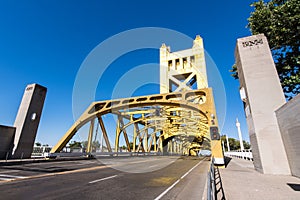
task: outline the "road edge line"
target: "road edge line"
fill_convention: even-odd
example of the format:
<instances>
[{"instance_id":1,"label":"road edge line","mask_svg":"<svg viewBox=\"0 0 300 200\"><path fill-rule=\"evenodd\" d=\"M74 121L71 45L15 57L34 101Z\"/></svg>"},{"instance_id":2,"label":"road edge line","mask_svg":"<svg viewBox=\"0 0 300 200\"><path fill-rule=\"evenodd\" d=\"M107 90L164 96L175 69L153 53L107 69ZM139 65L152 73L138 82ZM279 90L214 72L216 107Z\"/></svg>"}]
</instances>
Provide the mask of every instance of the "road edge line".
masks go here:
<instances>
[{"instance_id":1,"label":"road edge line","mask_svg":"<svg viewBox=\"0 0 300 200\"><path fill-rule=\"evenodd\" d=\"M202 160L200 161L194 166L183 175L174 183L163 192L157 197L153 200L158 200L160 199L166 194L180 182L180 180L182 180L184 178L198 166L205 160Z\"/></svg>"}]
</instances>

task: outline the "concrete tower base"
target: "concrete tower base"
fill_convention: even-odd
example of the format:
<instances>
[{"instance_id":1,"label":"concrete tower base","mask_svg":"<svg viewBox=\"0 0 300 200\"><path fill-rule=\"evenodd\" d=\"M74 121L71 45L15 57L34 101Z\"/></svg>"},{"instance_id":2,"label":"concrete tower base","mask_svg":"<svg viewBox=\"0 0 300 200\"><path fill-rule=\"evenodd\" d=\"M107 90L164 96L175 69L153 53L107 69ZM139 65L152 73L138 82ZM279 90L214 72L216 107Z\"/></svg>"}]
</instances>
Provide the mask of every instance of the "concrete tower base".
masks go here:
<instances>
[{"instance_id":1,"label":"concrete tower base","mask_svg":"<svg viewBox=\"0 0 300 200\"><path fill-rule=\"evenodd\" d=\"M266 174L281 174L288 175L290 174L290 170L285 150L276 118L275 111L285 103L285 99L276 70L267 39L263 34L262 34L252 36L238 39L237 42L235 55L241 89L241 96L244 102L247 121L255 168L259 171Z\"/></svg>"}]
</instances>

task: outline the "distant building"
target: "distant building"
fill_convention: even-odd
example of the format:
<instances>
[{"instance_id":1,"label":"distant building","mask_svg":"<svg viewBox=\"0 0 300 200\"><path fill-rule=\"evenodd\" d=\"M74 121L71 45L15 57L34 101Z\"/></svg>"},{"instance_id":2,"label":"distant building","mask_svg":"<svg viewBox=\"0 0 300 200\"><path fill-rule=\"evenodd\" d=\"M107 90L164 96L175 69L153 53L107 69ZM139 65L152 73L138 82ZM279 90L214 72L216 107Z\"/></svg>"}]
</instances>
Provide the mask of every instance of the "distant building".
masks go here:
<instances>
[{"instance_id":1,"label":"distant building","mask_svg":"<svg viewBox=\"0 0 300 200\"><path fill-rule=\"evenodd\" d=\"M13 148L13 144L16 128L14 127L0 125L0 159L5 159L11 157L11 155Z\"/></svg>"}]
</instances>

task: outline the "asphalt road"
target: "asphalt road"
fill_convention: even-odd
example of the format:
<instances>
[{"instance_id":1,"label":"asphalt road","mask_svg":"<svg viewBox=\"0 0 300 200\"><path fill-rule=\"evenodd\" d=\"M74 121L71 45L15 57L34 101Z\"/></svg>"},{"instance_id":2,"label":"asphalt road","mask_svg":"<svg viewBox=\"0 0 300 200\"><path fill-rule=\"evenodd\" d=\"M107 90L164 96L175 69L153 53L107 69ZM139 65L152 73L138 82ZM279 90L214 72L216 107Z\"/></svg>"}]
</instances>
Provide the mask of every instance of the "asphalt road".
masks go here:
<instances>
[{"instance_id":1,"label":"asphalt road","mask_svg":"<svg viewBox=\"0 0 300 200\"><path fill-rule=\"evenodd\" d=\"M101 158L93 160L86 160L55 162L49 162L7 166L0 166L0 199L101 199L188 199L201 199L205 187L207 170L210 163L205 159L190 157L173 157L166 156L162 157L154 156L149 157L130 157L108 158Z\"/></svg>"}]
</instances>

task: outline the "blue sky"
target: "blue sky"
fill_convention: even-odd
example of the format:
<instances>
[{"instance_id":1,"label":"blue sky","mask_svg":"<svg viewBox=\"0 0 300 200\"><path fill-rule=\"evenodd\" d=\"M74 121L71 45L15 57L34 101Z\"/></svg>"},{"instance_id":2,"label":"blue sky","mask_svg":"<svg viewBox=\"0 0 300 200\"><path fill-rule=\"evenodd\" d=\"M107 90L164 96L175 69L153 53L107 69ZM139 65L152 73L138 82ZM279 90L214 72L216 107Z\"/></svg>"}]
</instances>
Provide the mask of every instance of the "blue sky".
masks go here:
<instances>
[{"instance_id":1,"label":"blue sky","mask_svg":"<svg viewBox=\"0 0 300 200\"><path fill-rule=\"evenodd\" d=\"M237 38L249 36L250 32L246 27L248 18L252 9L250 5L254 0L212 1L162 1L154 0L145 2L136 0L122 1L47 1L0 1L0 125L13 125L25 86L31 83L38 83L48 88L43 114L37 136L37 141L54 146L74 122L72 111L72 97L73 87L77 73L84 60L93 49L101 42L114 35L127 30L143 27L158 27L172 29L193 38L198 34L203 38L205 49L217 66L224 82L226 93L227 112L222 132L234 138L238 138L235 122L237 116L240 121L244 140L249 140L243 108L238 91L239 83L230 76L229 70L234 62L234 51ZM105 71L105 77L100 80L96 95L97 100L110 99L113 86L124 73L137 65L159 62L159 54L158 50L144 49L146 50L133 52L119 58ZM135 95L159 93L158 87L149 85L136 90ZM187 48L191 48L191 44L187 44ZM176 44L168 44L172 47Z\"/></svg>"}]
</instances>

